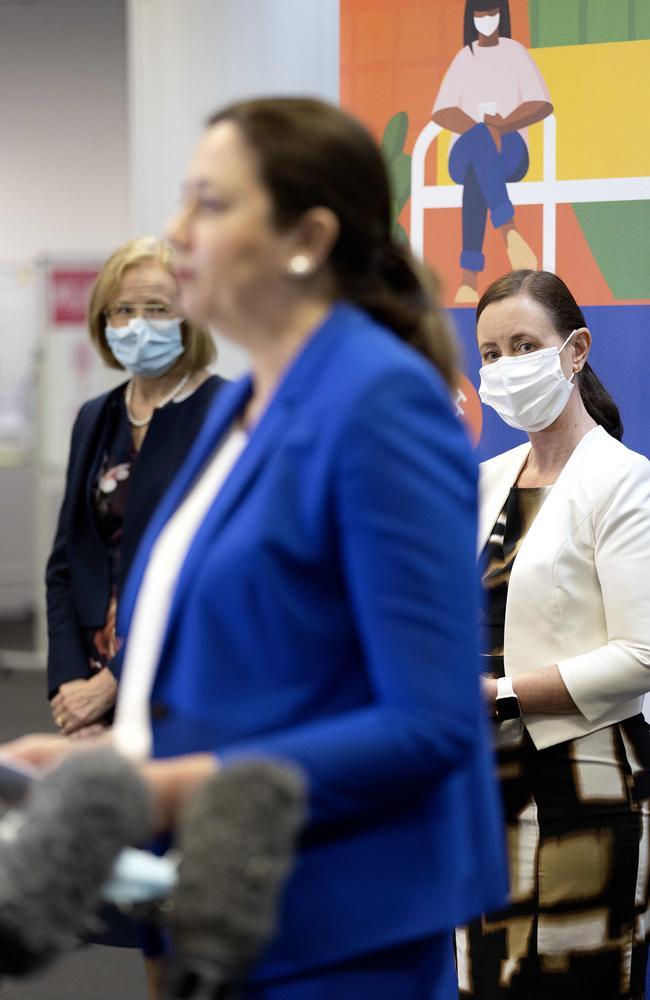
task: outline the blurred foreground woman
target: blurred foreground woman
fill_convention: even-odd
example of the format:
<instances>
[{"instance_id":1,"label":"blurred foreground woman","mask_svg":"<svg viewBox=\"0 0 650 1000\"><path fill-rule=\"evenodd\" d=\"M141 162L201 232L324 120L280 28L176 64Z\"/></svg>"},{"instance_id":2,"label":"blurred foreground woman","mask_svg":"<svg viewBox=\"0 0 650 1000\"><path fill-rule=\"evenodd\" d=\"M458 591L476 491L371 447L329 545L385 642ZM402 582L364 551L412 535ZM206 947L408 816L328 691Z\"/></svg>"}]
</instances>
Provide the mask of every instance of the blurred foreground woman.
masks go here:
<instances>
[{"instance_id":1,"label":"blurred foreground woman","mask_svg":"<svg viewBox=\"0 0 650 1000\"><path fill-rule=\"evenodd\" d=\"M290 760L305 771L310 787L310 819L283 903L279 931L245 984L246 1000L289 1000L368 996L376 1000L437 1000L457 995L451 960L451 927L504 899L502 839L477 669L476 473L468 442L449 405L454 355L433 282L417 271L406 249L392 240L389 185L382 157L366 130L343 112L312 99L280 99L243 102L215 114L198 144L187 175L182 210L169 226L185 316L211 326L250 351L252 374L221 391L187 460L152 520L122 596L119 632L128 632L114 737L118 747L141 760L155 794L162 826L172 826L180 802L224 761L252 754ZM13 749L33 759L54 759L60 750L37 740Z\"/></svg>"}]
</instances>

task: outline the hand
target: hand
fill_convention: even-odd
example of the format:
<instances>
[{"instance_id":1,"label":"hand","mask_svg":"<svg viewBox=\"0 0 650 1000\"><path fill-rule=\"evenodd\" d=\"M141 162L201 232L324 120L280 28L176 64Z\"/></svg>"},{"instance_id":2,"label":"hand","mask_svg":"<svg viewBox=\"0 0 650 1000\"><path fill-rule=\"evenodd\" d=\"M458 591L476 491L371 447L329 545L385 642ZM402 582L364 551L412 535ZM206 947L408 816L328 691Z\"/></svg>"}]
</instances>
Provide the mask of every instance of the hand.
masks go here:
<instances>
[{"instance_id":1,"label":"hand","mask_svg":"<svg viewBox=\"0 0 650 1000\"><path fill-rule=\"evenodd\" d=\"M483 696L491 716L495 716L495 706L497 691L497 681L495 678L483 675L481 678L481 687Z\"/></svg>"},{"instance_id":2,"label":"hand","mask_svg":"<svg viewBox=\"0 0 650 1000\"><path fill-rule=\"evenodd\" d=\"M53 720L63 735L69 735L101 719L115 704L117 688L117 682L108 668L104 668L89 679L83 679L67 682L61 685L57 694L51 701L51 709Z\"/></svg>"},{"instance_id":3,"label":"hand","mask_svg":"<svg viewBox=\"0 0 650 1000\"><path fill-rule=\"evenodd\" d=\"M54 767L73 754L107 744L108 738L102 736L91 739L73 741L50 733L38 733L24 736L0 746L0 754L13 759L24 761L44 770ZM110 729L105 732L110 733Z\"/></svg>"},{"instance_id":4,"label":"hand","mask_svg":"<svg viewBox=\"0 0 650 1000\"><path fill-rule=\"evenodd\" d=\"M497 152L501 153L502 145L501 130L505 121L502 116L498 114L486 114L484 117L484 122L495 144Z\"/></svg>"},{"instance_id":5,"label":"hand","mask_svg":"<svg viewBox=\"0 0 650 1000\"><path fill-rule=\"evenodd\" d=\"M83 727L70 734L69 739L76 740L88 739L90 737L99 736L106 733L110 728L104 723L94 723Z\"/></svg>"},{"instance_id":6,"label":"hand","mask_svg":"<svg viewBox=\"0 0 650 1000\"><path fill-rule=\"evenodd\" d=\"M163 831L173 826L178 812L185 801L197 787L218 771L220 766L219 760L212 753L198 753L171 758L145 761L138 765L139 771L150 789L155 811L156 829ZM68 739L52 734L31 734L0 746L0 755L10 758L24 761L44 770L52 769L72 755L112 745L112 730L106 726L100 735Z\"/></svg>"},{"instance_id":7,"label":"hand","mask_svg":"<svg viewBox=\"0 0 650 1000\"><path fill-rule=\"evenodd\" d=\"M219 761L212 753L198 753L177 757L146 761L140 765L140 772L151 790L155 813L156 830L166 830L173 826L179 810L186 799L196 787L213 775L219 768Z\"/></svg>"}]
</instances>

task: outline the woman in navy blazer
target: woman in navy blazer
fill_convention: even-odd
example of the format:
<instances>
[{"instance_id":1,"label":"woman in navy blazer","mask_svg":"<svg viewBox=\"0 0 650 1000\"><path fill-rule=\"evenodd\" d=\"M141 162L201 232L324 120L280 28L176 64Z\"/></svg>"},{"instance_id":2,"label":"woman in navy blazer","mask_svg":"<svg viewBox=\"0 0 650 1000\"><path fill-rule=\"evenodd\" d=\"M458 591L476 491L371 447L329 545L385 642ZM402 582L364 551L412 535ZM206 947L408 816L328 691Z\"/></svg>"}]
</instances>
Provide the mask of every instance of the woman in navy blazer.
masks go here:
<instances>
[{"instance_id":1,"label":"woman in navy blazer","mask_svg":"<svg viewBox=\"0 0 650 1000\"><path fill-rule=\"evenodd\" d=\"M196 326L176 320L178 288L170 269L170 248L151 236L128 241L111 255L98 276L90 301L89 320L91 338L107 366L120 369L132 365L130 381L83 405L73 427L65 493L46 576L48 623L48 692L55 721L66 736L103 719L114 705L116 686L113 661L117 648L114 625L116 599L149 519L197 435L207 408L223 380L204 371L215 356L213 338ZM112 324L123 333L115 355L106 338ZM146 342L152 331L162 334L153 352ZM138 340L130 333L136 325Z\"/></svg>"},{"instance_id":2,"label":"woman in navy blazer","mask_svg":"<svg viewBox=\"0 0 650 1000\"><path fill-rule=\"evenodd\" d=\"M220 391L188 459L151 520L122 595L120 629L128 632L114 733L115 745L138 758L154 792L161 826L172 826L179 806L195 787L228 760L253 754L289 760L305 771L310 789L308 823L284 898L278 932L244 986L246 1000L294 1000L371 997L375 1000L439 1000L457 995L451 964L451 927L505 898L503 840L486 739L477 660L476 467L450 401L454 356L433 283L391 237L390 192L382 156L364 128L335 108L307 98L245 101L214 116L194 153L181 211L170 227L185 314L216 326L251 352L252 375ZM32 760L57 757L61 748L32 741L13 749Z\"/></svg>"}]
</instances>

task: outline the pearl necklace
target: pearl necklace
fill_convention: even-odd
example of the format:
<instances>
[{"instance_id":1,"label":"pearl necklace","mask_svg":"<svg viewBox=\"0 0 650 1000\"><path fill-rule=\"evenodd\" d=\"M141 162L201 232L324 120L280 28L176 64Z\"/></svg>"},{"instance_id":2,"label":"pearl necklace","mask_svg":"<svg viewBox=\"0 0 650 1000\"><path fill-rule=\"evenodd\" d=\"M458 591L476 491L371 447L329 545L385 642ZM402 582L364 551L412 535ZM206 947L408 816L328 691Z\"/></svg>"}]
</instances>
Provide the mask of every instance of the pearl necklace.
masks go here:
<instances>
[{"instance_id":1,"label":"pearl necklace","mask_svg":"<svg viewBox=\"0 0 650 1000\"><path fill-rule=\"evenodd\" d=\"M131 425L138 428L146 426L151 422L154 411L147 417L143 419L135 419L132 413L131 409L133 385L133 379L127 383L124 393L125 406L128 419ZM191 372L187 372L169 394L166 396L155 405L154 409L162 408L177 397L189 381L191 376Z\"/></svg>"}]
</instances>

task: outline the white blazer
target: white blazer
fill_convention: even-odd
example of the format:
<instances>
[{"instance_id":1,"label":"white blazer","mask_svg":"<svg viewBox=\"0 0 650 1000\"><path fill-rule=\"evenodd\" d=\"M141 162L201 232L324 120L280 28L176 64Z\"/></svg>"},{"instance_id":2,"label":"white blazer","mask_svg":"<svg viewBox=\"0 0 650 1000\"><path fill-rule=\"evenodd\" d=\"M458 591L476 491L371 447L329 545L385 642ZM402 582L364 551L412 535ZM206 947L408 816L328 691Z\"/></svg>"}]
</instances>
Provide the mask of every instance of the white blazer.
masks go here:
<instances>
[{"instance_id":1,"label":"white blazer","mask_svg":"<svg viewBox=\"0 0 650 1000\"><path fill-rule=\"evenodd\" d=\"M504 640L504 670L510 677L555 663L580 713L569 715L525 714L524 723L538 749L587 734L641 712L644 694L650 690L650 461L619 443L600 426L589 432L578 444L544 502L523 541L513 565L507 593ZM530 444L525 444L481 464L479 543L480 553L529 452Z\"/></svg>"}]
</instances>

